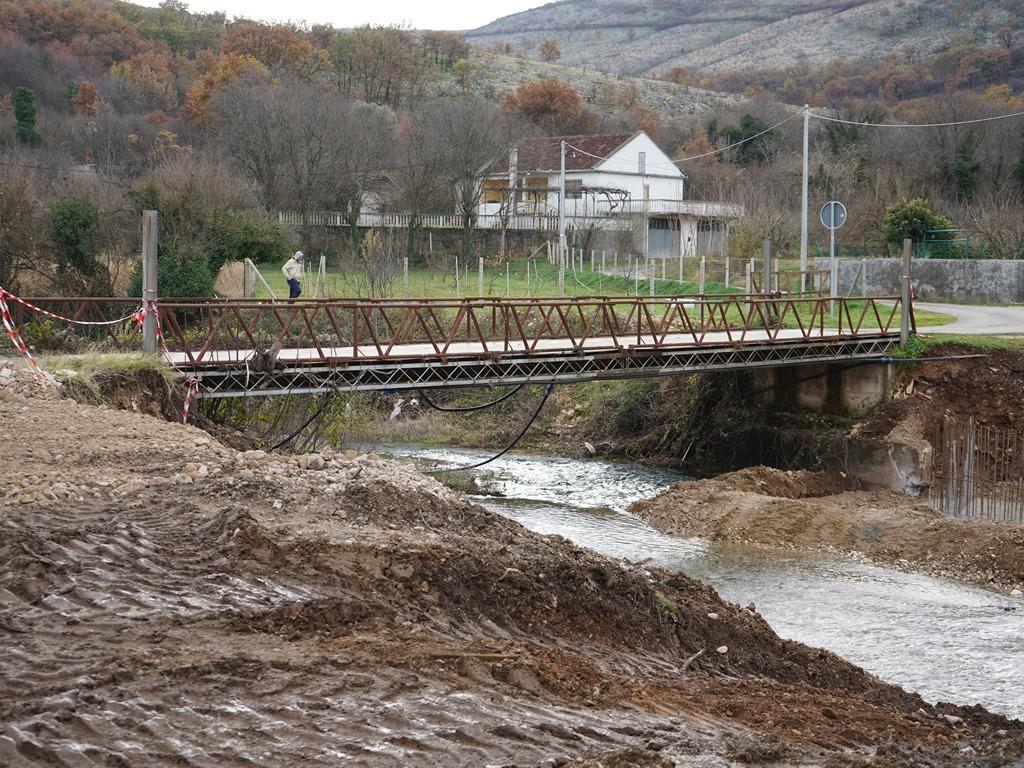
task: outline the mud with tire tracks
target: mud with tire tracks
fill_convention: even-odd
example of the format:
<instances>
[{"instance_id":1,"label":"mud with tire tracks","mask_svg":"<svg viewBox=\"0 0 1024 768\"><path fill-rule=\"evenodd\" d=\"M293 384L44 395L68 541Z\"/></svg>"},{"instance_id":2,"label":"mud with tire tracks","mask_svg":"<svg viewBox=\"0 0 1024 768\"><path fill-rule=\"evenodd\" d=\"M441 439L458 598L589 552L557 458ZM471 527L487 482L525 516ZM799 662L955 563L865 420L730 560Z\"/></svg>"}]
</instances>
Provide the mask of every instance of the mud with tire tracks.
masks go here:
<instances>
[{"instance_id":1,"label":"mud with tire tracks","mask_svg":"<svg viewBox=\"0 0 1024 768\"><path fill-rule=\"evenodd\" d=\"M929 705L830 654L778 638L757 613L723 602L710 587L680 575L605 558L555 537L543 537L482 509L407 466L364 455L281 456L230 450L200 431L144 414L78 405L21 372L5 374L0 396L0 723L0 765L134 766L505 765L645 766L765 764L788 765L1006 765L1024 758L1024 727L976 708Z\"/></svg>"}]
</instances>

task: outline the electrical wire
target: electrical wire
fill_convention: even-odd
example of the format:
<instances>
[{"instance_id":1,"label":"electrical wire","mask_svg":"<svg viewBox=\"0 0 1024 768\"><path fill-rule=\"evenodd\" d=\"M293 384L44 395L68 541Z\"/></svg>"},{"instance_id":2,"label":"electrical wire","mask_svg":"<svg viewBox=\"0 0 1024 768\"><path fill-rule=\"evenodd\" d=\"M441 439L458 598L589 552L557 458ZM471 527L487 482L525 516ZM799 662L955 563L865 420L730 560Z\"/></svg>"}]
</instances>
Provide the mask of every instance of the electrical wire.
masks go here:
<instances>
[{"instance_id":1,"label":"electrical wire","mask_svg":"<svg viewBox=\"0 0 1024 768\"><path fill-rule=\"evenodd\" d=\"M439 406L431 400L424 390L419 390L418 393L423 402L429 407L441 412L458 413L465 413L479 411L496 405L513 396L525 386L523 383L515 386L512 390L502 395L496 399L484 404L472 406L458 407L449 407Z\"/></svg>"},{"instance_id":2,"label":"electrical wire","mask_svg":"<svg viewBox=\"0 0 1024 768\"><path fill-rule=\"evenodd\" d=\"M543 397L529 420L516 437L499 453L483 461L471 465L423 470L425 474L439 474L447 472L465 471L475 469L486 465L500 458L514 448L531 427L538 417L542 409L554 388L554 384L548 384Z\"/></svg>"},{"instance_id":3,"label":"electrical wire","mask_svg":"<svg viewBox=\"0 0 1024 768\"><path fill-rule=\"evenodd\" d=\"M269 452L274 451L293 440L314 421L320 417L337 392L334 388L329 394L329 396L322 401L319 408L299 427L286 437L281 440L267 450Z\"/></svg>"},{"instance_id":4,"label":"electrical wire","mask_svg":"<svg viewBox=\"0 0 1024 768\"><path fill-rule=\"evenodd\" d=\"M819 120L856 126L879 128L934 128L976 124L1024 116L1024 111L976 119L939 123L874 123L855 121L811 113L808 116Z\"/></svg>"},{"instance_id":5,"label":"electrical wire","mask_svg":"<svg viewBox=\"0 0 1024 768\"><path fill-rule=\"evenodd\" d=\"M768 133L786 123L802 115L803 111L799 111L792 114L775 124L758 133L726 146L707 152L677 159L672 162L673 167L679 163L699 159L724 152L754 140ZM608 160L612 156L602 157L586 151L567 143L567 147L599 160ZM666 164L653 164L645 164L650 167L656 165L665 166Z\"/></svg>"}]
</instances>

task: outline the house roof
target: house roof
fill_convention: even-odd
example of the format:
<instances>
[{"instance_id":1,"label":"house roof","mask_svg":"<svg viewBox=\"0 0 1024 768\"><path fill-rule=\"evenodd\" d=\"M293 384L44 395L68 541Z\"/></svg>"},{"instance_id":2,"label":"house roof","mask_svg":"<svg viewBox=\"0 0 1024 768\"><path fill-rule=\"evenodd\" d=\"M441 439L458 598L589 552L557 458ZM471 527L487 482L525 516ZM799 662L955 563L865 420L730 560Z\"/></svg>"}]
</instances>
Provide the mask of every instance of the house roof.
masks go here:
<instances>
[{"instance_id":1,"label":"house roof","mask_svg":"<svg viewBox=\"0 0 1024 768\"><path fill-rule=\"evenodd\" d=\"M561 142L565 141L567 145L565 166L567 171L591 170L641 132L623 132L618 133L540 137L523 139L517 146L517 168L519 172L526 173L533 171L556 171L560 169ZM495 168L495 172L509 172L509 159L506 155Z\"/></svg>"}]
</instances>

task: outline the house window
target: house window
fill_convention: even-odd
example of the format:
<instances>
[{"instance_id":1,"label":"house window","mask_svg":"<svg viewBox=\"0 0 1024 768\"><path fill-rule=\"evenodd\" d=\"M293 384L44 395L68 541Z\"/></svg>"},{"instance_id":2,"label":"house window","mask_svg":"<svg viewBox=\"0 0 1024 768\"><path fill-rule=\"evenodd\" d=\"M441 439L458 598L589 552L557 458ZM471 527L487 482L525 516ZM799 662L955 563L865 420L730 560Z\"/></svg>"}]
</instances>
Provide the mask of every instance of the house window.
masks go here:
<instances>
[{"instance_id":1,"label":"house window","mask_svg":"<svg viewBox=\"0 0 1024 768\"><path fill-rule=\"evenodd\" d=\"M526 179L525 183L527 190L527 202L534 211L547 202L547 195L548 181L547 177L532 177Z\"/></svg>"},{"instance_id":2,"label":"house window","mask_svg":"<svg viewBox=\"0 0 1024 768\"><path fill-rule=\"evenodd\" d=\"M565 187L566 199L582 199L582 188L583 186L582 179L567 179L565 182Z\"/></svg>"},{"instance_id":3,"label":"house window","mask_svg":"<svg viewBox=\"0 0 1024 768\"><path fill-rule=\"evenodd\" d=\"M645 200L650 200L650 185L645 184L643 187L643 196Z\"/></svg>"},{"instance_id":4,"label":"house window","mask_svg":"<svg viewBox=\"0 0 1024 768\"><path fill-rule=\"evenodd\" d=\"M505 200L509 188L507 179L485 179L482 184L481 203L487 203L502 204Z\"/></svg>"},{"instance_id":5,"label":"house window","mask_svg":"<svg viewBox=\"0 0 1024 768\"><path fill-rule=\"evenodd\" d=\"M638 173L642 175L646 173L646 153L642 151L638 153Z\"/></svg>"}]
</instances>

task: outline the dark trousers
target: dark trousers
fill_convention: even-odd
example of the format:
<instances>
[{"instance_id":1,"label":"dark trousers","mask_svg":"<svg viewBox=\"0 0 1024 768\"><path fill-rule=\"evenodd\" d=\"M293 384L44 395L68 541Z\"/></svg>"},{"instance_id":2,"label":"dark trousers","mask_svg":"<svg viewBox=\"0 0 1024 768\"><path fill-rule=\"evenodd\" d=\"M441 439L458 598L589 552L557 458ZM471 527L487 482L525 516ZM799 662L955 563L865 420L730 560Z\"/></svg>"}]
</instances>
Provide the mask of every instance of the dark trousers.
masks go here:
<instances>
[{"instance_id":1,"label":"dark trousers","mask_svg":"<svg viewBox=\"0 0 1024 768\"><path fill-rule=\"evenodd\" d=\"M287 280L289 287L289 300L293 300L299 297L301 293L301 288L299 280L293 278Z\"/></svg>"}]
</instances>

